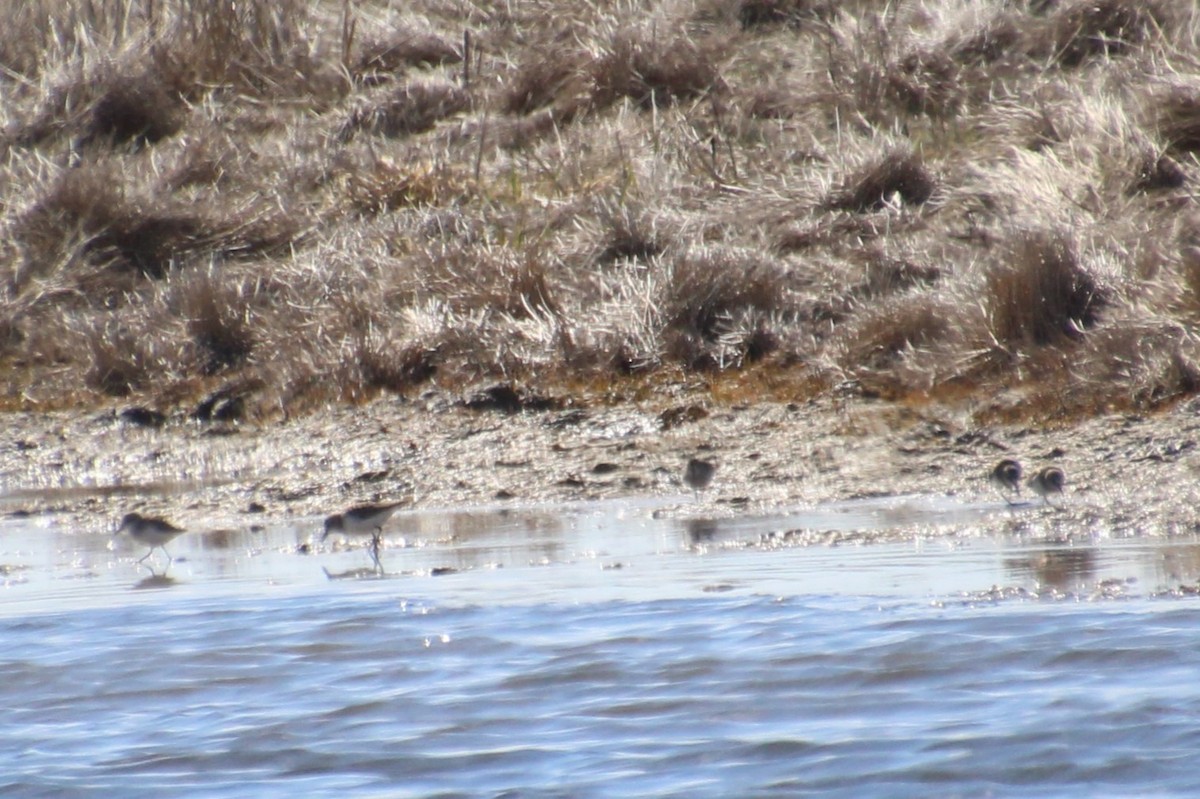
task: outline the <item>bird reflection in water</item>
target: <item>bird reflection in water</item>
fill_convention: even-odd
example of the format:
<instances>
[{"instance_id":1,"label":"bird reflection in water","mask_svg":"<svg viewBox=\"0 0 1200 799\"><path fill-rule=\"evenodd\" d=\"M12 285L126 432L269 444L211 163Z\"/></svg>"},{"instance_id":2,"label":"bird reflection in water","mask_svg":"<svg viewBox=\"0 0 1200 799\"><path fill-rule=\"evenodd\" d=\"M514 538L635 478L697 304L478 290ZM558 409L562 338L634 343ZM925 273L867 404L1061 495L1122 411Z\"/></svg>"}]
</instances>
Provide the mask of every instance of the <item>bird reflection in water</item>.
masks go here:
<instances>
[{"instance_id":1,"label":"bird reflection in water","mask_svg":"<svg viewBox=\"0 0 1200 799\"><path fill-rule=\"evenodd\" d=\"M683 531L686 544L690 546L704 545L712 543L717 539L720 528L719 520L694 518L683 520Z\"/></svg>"},{"instance_id":2,"label":"bird reflection in water","mask_svg":"<svg viewBox=\"0 0 1200 799\"><path fill-rule=\"evenodd\" d=\"M1049 549L1031 553L1022 557L1006 558L1004 562L1005 569L1018 577L1035 579L1039 585L1064 591L1074 590L1083 585L1090 585L1095 579L1097 571L1096 551L1089 547L1073 547L1069 549Z\"/></svg>"}]
</instances>

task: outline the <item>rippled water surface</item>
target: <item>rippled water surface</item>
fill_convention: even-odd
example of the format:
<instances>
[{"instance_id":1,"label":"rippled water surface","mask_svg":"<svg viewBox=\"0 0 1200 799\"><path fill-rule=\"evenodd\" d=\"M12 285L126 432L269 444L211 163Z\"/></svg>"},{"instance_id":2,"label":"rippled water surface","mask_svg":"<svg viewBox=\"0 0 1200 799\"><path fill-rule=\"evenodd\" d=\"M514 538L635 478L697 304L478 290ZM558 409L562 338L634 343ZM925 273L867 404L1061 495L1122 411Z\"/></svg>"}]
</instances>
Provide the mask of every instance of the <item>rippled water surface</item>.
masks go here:
<instances>
[{"instance_id":1,"label":"rippled water surface","mask_svg":"<svg viewBox=\"0 0 1200 799\"><path fill-rule=\"evenodd\" d=\"M1200 604L1155 593L1197 579L1198 542L957 538L904 544L836 547L739 546L789 526L791 519L707 520L646 505L607 504L538 510L427 514L397 518L382 556L387 575L372 576L362 547L312 548L314 520L278 529L198 532L175 541L176 563L159 575L133 564L141 550L19 519L0 524L0 700L0 794L16 796L753 796L1200 796ZM934 509L894 504L835 507L805 523L851 527L872 516L991 513L989 508Z\"/></svg>"}]
</instances>

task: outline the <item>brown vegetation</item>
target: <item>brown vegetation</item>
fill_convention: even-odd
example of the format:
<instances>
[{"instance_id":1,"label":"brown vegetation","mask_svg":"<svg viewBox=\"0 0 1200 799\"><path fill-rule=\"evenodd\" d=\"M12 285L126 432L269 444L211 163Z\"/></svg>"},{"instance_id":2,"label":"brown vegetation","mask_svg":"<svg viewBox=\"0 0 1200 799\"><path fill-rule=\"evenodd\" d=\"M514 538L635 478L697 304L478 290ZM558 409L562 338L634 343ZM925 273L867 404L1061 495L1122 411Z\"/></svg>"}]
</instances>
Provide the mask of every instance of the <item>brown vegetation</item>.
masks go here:
<instances>
[{"instance_id":1,"label":"brown vegetation","mask_svg":"<svg viewBox=\"0 0 1200 799\"><path fill-rule=\"evenodd\" d=\"M150 407L189 413L216 397L205 418L267 416L435 385L463 392L485 380L614 398L664 396L699 373L719 397L808 396L837 386L900 399L964 402L986 419L1154 407L1200 390L1200 238L1195 185L1200 166L1200 13L1191 4L1116 0L944 3L737 0L388 6L363 2L31 0L0 30L0 227L0 388L7 406L85 405L133 395Z\"/></svg>"}]
</instances>

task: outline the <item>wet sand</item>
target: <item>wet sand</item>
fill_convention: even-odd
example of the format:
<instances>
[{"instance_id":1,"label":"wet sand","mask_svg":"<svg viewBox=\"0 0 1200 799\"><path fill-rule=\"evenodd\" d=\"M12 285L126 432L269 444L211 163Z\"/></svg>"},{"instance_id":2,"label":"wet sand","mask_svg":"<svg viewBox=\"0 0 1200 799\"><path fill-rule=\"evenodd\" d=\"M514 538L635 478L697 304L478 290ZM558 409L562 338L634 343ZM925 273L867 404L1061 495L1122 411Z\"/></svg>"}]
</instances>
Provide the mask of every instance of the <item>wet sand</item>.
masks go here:
<instances>
[{"instance_id":1,"label":"wet sand","mask_svg":"<svg viewBox=\"0 0 1200 799\"><path fill-rule=\"evenodd\" d=\"M1200 534L1117 539L1098 529L1061 534L1061 512L1034 502L1009 505L1000 500L965 502L949 497L886 497L776 510L771 514L726 516L715 505L684 495L520 506L502 502L470 509L423 509L398 512L385 526L379 570L370 561L367 540L334 536L322 542L310 518L263 527L195 531L170 542L171 563L163 551L152 552L125 536L85 535L27 518L0 520L0 587L6 588L0 616L153 603L168 605L269 594L316 596L354 592L414 595L444 606L602 603L697 599L703 595L876 598L882 601L942 605L1178 598L1197 595L1200 584ZM1006 529L1004 536L979 534L993 525ZM162 589L171 589L169 598L153 598Z\"/></svg>"},{"instance_id":2,"label":"wet sand","mask_svg":"<svg viewBox=\"0 0 1200 799\"><path fill-rule=\"evenodd\" d=\"M986 476L1002 456L1021 460L1027 475L1051 463L1064 469L1068 480L1061 511L1047 516L1048 535L1077 536L1100 530L1112 538L1186 535L1200 530L1200 452L1200 400L1152 416L1105 416L1060 429L970 426L967 414L931 407L915 410L881 401L857 400L723 407L688 400L672 407L594 407L512 413L467 410L451 396L433 393L420 400L382 400L363 407L333 407L305 418L270 423L217 425L170 419L162 428L140 427L120 419L120 407L93 413L8 414L2 417L4 447L0 453L0 513L77 533L107 533L126 511L160 514L194 531L236 530L285 525L319 525L320 517L358 503L407 499L416 510L690 495L680 479L687 458L697 454L720 464L716 479L702 499L709 519L733 518L873 497L903 496L950 497L962 502L998 500ZM941 535L1011 533L1012 521L1001 514L928 528L906 523L865 525L861 530L800 530L787 538L798 545L842 540L895 541Z\"/></svg>"}]
</instances>

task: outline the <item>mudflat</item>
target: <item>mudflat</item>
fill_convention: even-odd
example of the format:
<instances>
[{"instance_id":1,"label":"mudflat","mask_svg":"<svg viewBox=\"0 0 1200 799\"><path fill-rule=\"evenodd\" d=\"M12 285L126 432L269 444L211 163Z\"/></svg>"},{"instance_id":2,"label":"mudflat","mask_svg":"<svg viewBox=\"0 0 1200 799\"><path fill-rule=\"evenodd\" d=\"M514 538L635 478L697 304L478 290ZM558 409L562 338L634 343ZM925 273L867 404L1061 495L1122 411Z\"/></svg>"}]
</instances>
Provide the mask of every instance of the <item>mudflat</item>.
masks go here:
<instances>
[{"instance_id":1,"label":"mudflat","mask_svg":"<svg viewBox=\"0 0 1200 799\"><path fill-rule=\"evenodd\" d=\"M1061 427L972 426L966 413L856 398L717 406L699 396L672 406L573 407L515 412L469 410L448 393L428 392L419 399L385 399L361 406L334 405L305 417L257 424L211 424L169 420L159 428L131 424L114 409L93 412L9 413L0 417L5 445L0 453L0 512L28 516L83 532L109 532L128 510L160 514L192 529L239 528L317 518L366 501L407 500L416 508L446 508L678 494L681 502L695 502L681 480L686 460L697 454L718 464L717 477L703 498L704 514L719 518L866 497L915 494L1002 501L987 477L995 463L1006 456L1022 462L1027 476L1050 464L1064 469L1067 484L1057 513L1043 514L1063 536L1101 532L1113 536L1167 536L1199 530L1200 400L1152 414L1099 416ZM902 526L870 532L870 540L939 533ZM978 524L980 535L1007 523L1002 514ZM819 529L802 538L806 543L826 540ZM1041 501L1024 487L1024 499Z\"/></svg>"}]
</instances>

